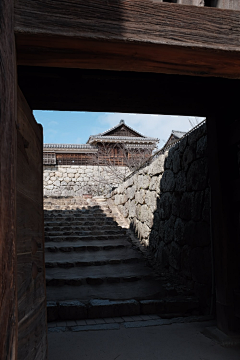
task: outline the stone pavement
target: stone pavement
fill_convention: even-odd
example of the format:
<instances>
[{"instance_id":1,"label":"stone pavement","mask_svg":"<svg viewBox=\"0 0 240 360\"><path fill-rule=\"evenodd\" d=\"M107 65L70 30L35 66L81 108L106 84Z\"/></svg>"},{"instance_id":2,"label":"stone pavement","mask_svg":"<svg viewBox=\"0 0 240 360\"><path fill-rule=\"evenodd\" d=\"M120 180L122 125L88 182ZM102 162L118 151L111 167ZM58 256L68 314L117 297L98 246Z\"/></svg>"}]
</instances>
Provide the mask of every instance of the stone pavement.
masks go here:
<instances>
[{"instance_id":1,"label":"stone pavement","mask_svg":"<svg viewBox=\"0 0 240 360\"><path fill-rule=\"evenodd\" d=\"M214 328L215 324L212 320L198 322L201 320L206 320L206 317L199 318L195 317L172 319L163 319L156 315L139 316L131 317L80 320L75 322L50 323L48 338L49 344L48 360L78 360L82 359L95 360L156 360L240 360L240 349L239 345L230 347L222 347L218 340L205 336L206 330Z\"/></svg>"}]
</instances>

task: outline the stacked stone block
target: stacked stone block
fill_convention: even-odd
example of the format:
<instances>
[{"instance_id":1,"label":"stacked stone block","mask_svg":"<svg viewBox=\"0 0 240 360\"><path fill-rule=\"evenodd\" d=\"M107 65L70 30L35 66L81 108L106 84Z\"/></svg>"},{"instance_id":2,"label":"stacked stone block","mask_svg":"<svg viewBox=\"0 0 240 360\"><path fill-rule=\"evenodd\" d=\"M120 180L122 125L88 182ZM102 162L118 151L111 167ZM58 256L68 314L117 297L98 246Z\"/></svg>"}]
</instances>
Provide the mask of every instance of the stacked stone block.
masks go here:
<instances>
[{"instance_id":1,"label":"stacked stone block","mask_svg":"<svg viewBox=\"0 0 240 360\"><path fill-rule=\"evenodd\" d=\"M44 188L44 196L80 196L86 194L90 194L94 196L105 195L111 191L112 187L118 185L119 180L116 177L114 180L114 171L112 176L108 168L102 166L78 165L57 165L55 166L44 166L44 176L43 180ZM128 169L124 167L118 167L117 173L128 174Z\"/></svg>"},{"instance_id":2,"label":"stacked stone block","mask_svg":"<svg viewBox=\"0 0 240 360\"><path fill-rule=\"evenodd\" d=\"M138 171L112 192L111 196L123 216L128 219L130 225L136 233L141 243L147 246L160 270L178 277L181 282L193 289L202 299L202 303L207 305L211 291L211 252L210 229L210 200L209 173L207 155L206 123L192 132L169 150L162 154L148 166Z\"/></svg>"}]
</instances>

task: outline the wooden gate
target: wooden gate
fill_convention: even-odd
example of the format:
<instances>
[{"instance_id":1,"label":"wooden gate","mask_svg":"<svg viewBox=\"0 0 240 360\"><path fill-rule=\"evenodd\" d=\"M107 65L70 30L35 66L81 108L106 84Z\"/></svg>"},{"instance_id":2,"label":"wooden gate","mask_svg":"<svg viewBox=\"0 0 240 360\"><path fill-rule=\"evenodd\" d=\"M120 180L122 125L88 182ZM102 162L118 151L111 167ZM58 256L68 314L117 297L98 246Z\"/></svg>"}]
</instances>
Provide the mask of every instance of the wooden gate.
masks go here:
<instances>
[{"instance_id":1,"label":"wooden gate","mask_svg":"<svg viewBox=\"0 0 240 360\"><path fill-rule=\"evenodd\" d=\"M18 89L17 122L17 272L18 276L17 285L18 292L17 296L18 300L18 360L44 360L47 356L46 300L45 281L44 246L43 199L43 186L42 182L43 176L42 160L43 146L43 141L42 126L37 124L27 103L20 89Z\"/></svg>"}]
</instances>

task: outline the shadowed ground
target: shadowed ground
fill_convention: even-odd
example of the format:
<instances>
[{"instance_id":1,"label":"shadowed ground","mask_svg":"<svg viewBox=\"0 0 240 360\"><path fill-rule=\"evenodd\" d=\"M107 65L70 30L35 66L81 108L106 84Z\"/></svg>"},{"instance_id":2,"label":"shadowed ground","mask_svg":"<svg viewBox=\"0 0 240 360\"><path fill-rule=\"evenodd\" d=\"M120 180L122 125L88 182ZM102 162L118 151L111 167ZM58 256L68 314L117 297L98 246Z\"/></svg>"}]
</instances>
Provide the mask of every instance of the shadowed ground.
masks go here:
<instances>
[{"instance_id":1,"label":"shadowed ground","mask_svg":"<svg viewBox=\"0 0 240 360\"><path fill-rule=\"evenodd\" d=\"M94 360L98 359L111 360L205 360L240 360L240 347L233 347L229 348L221 346L218 342L207 337L201 333L207 327L212 326L213 322L202 322L200 323L177 323L169 325L155 326L135 328L125 328L123 323L119 330L94 331L90 331L50 333L48 337L49 343L49 360L76 360L83 359Z\"/></svg>"}]
</instances>

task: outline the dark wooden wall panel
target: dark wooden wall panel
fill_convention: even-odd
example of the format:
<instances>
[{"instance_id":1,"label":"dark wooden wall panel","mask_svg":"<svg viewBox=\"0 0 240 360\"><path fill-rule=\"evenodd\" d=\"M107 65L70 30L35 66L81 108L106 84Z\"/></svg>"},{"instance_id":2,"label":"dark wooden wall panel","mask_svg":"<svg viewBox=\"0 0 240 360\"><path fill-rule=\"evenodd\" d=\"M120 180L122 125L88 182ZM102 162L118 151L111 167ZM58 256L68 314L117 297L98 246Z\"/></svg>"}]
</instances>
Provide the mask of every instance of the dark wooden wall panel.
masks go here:
<instances>
[{"instance_id":1,"label":"dark wooden wall panel","mask_svg":"<svg viewBox=\"0 0 240 360\"><path fill-rule=\"evenodd\" d=\"M16 112L16 70L15 47L13 27L13 0L1 0L0 3L0 360L12 360L16 359L17 350L17 322L16 267L16 235L15 231L16 227L16 178L15 174L16 154L16 126L15 122Z\"/></svg>"},{"instance_id":2,"label":"dark wooden wall panel","mask_svg":"<svg viewBox=\"0 0 240 360\"><path fill-rule=\"evenodd\" d=\"M17 158L17 251L18 273L18 318L19 322L18 337L18 360L44 360L47 356L46 304L45 275L44 248L43 214L42 153L43 142L42 135L42 127L37 124L27 103L19 88L18 90L18 112L17 127L18 125L17 140L18 151Z\"/></svg>"}]
</instances>

